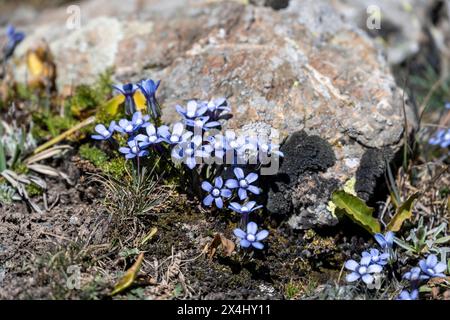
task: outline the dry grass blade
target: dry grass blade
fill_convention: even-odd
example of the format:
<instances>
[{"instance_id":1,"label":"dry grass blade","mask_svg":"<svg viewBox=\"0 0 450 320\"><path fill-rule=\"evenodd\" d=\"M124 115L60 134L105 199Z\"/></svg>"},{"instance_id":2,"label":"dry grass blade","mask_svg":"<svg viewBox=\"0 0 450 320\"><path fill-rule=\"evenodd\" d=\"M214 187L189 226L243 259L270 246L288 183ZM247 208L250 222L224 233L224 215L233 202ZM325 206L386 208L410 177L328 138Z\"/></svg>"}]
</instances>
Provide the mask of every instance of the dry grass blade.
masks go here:
<instances>
[{"instance_id":1,"label":"dry grass blade","mask_svg":"<svg viewBox=\"0 0 450 320\"><path fill-rule=\"evenodd\" d=\"M29 165L39 161L54 157L54 156L62 154L65 150L71 149L72 147L68 145L63 145L59 146L56 146L52 148L43 151L37 154L33 155L23 161L27 165Z\"/></svg>"}]
</instances>

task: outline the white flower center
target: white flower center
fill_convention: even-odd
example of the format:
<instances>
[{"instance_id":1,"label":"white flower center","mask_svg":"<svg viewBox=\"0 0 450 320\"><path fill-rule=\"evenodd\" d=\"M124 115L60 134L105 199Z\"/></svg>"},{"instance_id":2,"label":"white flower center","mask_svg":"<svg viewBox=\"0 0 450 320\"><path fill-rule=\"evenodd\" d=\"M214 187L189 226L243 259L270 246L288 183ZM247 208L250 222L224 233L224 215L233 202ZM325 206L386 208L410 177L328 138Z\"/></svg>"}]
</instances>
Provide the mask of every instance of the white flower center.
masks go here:
<instances>
[{"instance_id":1,"label":"white flower center","mask_svg":"<svg viewBox=\"0 0 450 320\"><path fill-rule=\"evenodd\" d=\"M191 156L194 152L195 151L191 148L187 148L185 151L185 152L187 156Z\"/></svg>"},{"instance_id":2,"label":"white flower center","mask_svg":"<svg viewBox=\"0 0 450 320\"><path fill-rule=\"evenodd\" d=\"M249 209L247 207L243 206L242 208L241 206L241 212L245 213L249 212Z\"/></svg>"},{"instance_id":3,"label":"white flower center","mask_svg":"<svg viewBox=\"0 0 450 320\"><path fill-rule=\"evenodd\" d=\"M426 270L428 271L427 272L431 274L434 274L434 270L430 268Z\"/></svg>"},{"instance_id":4,"label":"white flower center","mask_svg":"<svg viewBox=\"0 0 450 320\"><path fill-rule=\"evenodd\" d=\"M196 120L195 122L195 126L198 127L202 127L203 125L203 121L199 120Z\"/></svg>"},{"instance_id":5,"label":"white flower center","mask_svg":"<svg viewBox=\"0 0 450 320\"><path fill-rule=\"evenodd\" d=\"M142 118L141 120L140 118L136 120L136 124L139 125L141 125L143 123Z\"/></svg>"},{"instance_id":6,"label":"white flower center","mask_svg":"<svg viewBox=\"0 0 450 320\"><path fill-rule=\"evenodd\" d=\"M110 132L106 130L102 132L101 134L103 135L101 136L108 137L110 133L108 133Z\"/></svg>"},{"instance_id":7,"label":"white flower center","mask_svg":"<svg viewBox=\"0 0 450 320\"><path fill-rule=\"evenodd\" d=\"M135 154L138 152L138 148L135 146L131 147L131 149L132 153L136 153Z\"/></svg>"},{"instance_id":8,"label":"white flower center","mask_svg":"<svg viewBox=\"0 0 450 320\"><path fill-rule=\"evenodd\" d=\"M212 195L215 197L218 197L220 194L220 190L218 188L214 188L212 191Z\"/></svg>"},{"instance_id":9,"label":"white flower center","mask_svg":"<svg viewBox=\"0 0 450 320\"><path fill-rule=\"evenodd\" d=\"M243 179L239 181L239 184L241 188L247 188L248 186L248 181L247 183L246 179Z\"/></svg>"},{"instance_id":10,"label":"white flower center","mask_svg":"<svg viewBox=\"0 0 450 320\"><path fill-rule=\"evenodd\" d=\"M170 141L173 142L178 142L179 140L179 136L175 135L173 135L170 137Z\"/></svg>"},{"instance_id":11,"label":"white flower center","mask_svg":"<svg viewBox=\"0 0 450 320\"><path fill-rule=\"evenodd\" d=\"M372 261L377 262L379 261L379 256L372 256Z\"/></svg>"},{"instance_id":12,"label":"white flower center","mask_svg":"<svg viewBox=\"0 0 450 320\"><path fill-rule=\"evenodd\" d=\"M254 242L256 239L255 235L251 234L247 234L247 240L251 242Z\"/></svg>"},{"instance_id":13,"label":"white flower center","mask_svg":"<svg viewBox=\"0 0 450 320\"><path fill-rule=\"evenodd\" d=\"M155 136L149 136L149 141L152 142L156 141L157 139L157 137Z\"/></svg>"},{"instance_id":14,"label":"white flower center","mask_svg":"<svg viewBox=\"0 0 450 320\"><path fill-rule=\"evenodd\" d=\"M359 274L360 274L362 275L367 273L367 267L363 266L362 265L359 269Z\"/></svg>"},{"instance_id":15,"label":"white flower center","mask_svg":"<svg viewBox=\"0 0 450 320\"><path fill-rule=\"evenodd\" d=\"M129 132L133 131L133 126L130 124L126 126L125 130L128 132Z\"/></svg>"}]
</instances>

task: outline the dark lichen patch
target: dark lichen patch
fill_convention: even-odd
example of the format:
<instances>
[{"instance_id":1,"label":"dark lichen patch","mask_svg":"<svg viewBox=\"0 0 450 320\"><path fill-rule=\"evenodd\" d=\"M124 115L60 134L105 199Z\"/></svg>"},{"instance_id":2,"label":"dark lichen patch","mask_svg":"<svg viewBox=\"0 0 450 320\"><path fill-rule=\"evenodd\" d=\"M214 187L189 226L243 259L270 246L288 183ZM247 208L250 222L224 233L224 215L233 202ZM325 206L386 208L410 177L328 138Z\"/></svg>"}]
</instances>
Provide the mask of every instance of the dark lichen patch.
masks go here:
<instances>
[{"instance_id":1,"label":"dark lichen patch","mask_svg":"<svg viewBox=\"0 0 450 320\"><path fill-rule=\"evenodd\" d=\"M287 215L298 208L303 207L301 199L294 200L298 193L294 187L301 185L306 177L316 176L318 179L318 173L323 172L334 165L336 160L334 153L330 144L323 139L317 136L309 136L303 131L299 131L292 134L286 141L281 148L285 156L282 161L280 169L277 175L264 178L262 180L266 185L269 190L267 205L267 209L272 213L283 215ZM326 196L332 192L336 182L332 181L323 185L329 186L325 188L320 187L321 190L304 190L306 195L318 192L322 195ZM321 184L316 185L321 186Z\"/></svg>"},{"instance_id":2,"label":"dark lichen patch","mask_svg":"<svg viewBox=\"0 0 450 320\"><path fill-rule=\"evenodd\" d=\"M384 178L384 174L386 171L386 165L392 161L394 154L388 147L383 149L368 149L363 155L356 173L356 177L355 190L361 199L368 201L377 193L376 189L383 185Z\"/></svg>"}]
</instances>

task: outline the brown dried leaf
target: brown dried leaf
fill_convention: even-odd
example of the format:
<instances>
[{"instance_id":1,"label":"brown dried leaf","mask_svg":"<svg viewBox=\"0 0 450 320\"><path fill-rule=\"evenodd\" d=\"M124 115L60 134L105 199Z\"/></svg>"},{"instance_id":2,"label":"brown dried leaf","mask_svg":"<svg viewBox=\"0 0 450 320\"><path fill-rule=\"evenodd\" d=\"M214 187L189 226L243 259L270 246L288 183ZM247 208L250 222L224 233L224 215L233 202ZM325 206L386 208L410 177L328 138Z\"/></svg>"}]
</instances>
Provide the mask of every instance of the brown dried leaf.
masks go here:
<instances>
[{"instance_id":1,"label":"brown dried leaf","mask_svg":"<svg viewBox=\"0 0 450 320\"><path fill-rule=\"evenodd\" d=\"M235 243L219 233L216 233L213 240L212 241L207 247L207 255L209 260L210 258L210 261L217 251L220 245L225 255L226 256L230 256L235 249Z\"/></svg>"}]
</instances>

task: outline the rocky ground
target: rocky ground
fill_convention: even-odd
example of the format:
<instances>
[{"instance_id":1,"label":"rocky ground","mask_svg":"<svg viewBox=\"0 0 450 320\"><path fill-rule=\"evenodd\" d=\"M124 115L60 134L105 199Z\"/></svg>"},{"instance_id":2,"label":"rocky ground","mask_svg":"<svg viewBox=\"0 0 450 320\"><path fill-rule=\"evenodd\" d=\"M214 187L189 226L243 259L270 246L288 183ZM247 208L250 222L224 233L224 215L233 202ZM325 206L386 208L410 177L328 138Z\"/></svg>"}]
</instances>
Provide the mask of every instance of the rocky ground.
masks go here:
<instances>
[{"instance_id":1,"label":"rocky ground","mask_svg":"<svg viewBox=\"0 0 450 320\"><path fill-rule=\"evenodd\" d=\"M285 158L277 175L263 178L265 211L257 218L266 223L271 234L264 251L248 255L227 254L221 249L209 259L205 248L218 232L231 240L234 224L221 212L203 208L198 200L168 181L157 187L157 195L164 199L146 216L119 220L113 217L106 200L114 201L93 174L101 171L94 163L79 156L79 146L90 142L86 134L69 138L72 150L52 162L53 166L68 174L73 186L57 178L48 179L46 198L36 196L37 205L48 210L41 214L34 212L23 201L0 206L0 298L108 299L114 285L135 260L138 252L146 252L140 274L133 288L115 297L122 299L157 299L180 298L204 299L363 298L342 284L342 265L345 260L374 243L369 234L346 219L339 219L328 210L331 193L353 181L356 194L376 209L380 217L389 192L385 178L389 163L394 170L401 167L405 138L413 137L419 128L418 114L426 94L416 95L417 82L405 88L403 76L414 70L422 70L423 61L439 56L436 71L445 79L447 61L446 40L440 31L450 28L442 17L446 11L435 1L429 5L414 6L414 28L406 30L405 21L411 22L412 12L381 0L380 5L393 27L388 29L390 35L372 33L361 24L361 12L367 1L252 1L249 5L238 1L167 0L131 1L124 7L123 1L93 0L80 2L81 24L73 28L68 23L67 3L62 1L14 6L4 2L0 21L13 23L28 35L15 52L10 76L18 86L42 81L53 96L51 103L54 113L64 114L63 101L71 98L79 85L96 86L100 75L107 74L111 83L137 81L145 78L162 79L158 97L163 106L163 122L176 122L175 104L191 99L208 99L225 96L231 104L233 116L228 127L245 132L251 130L266 131L279 138ZM419 171L414 182L403 183L401 192L423 191L437 199L431 205L427 199L420 200L413 221L441 212L434 220L448 222L448 208L441 191L448 187L449 172L445 161L430 167L422 153L412 152L408 173L395 171L395 180ZM51 73L30 73L30 55L41 51L47 52L42 59ZM72 273L70 266L80 267L81 283L77 290L68 288ZM23 101L17 105L26 119L37 107ZM437 48L434 53L423 49L424 32ZM151 228L157 228L155 235L143 242ZM393 289L382 298L392 298L397 292ZM448 94L442 86L437 92L443 97ZM429 121L436 121L436 114L430 114ZM82 112L77 121L87 117Z\"/></svg>"}]
</instances>

